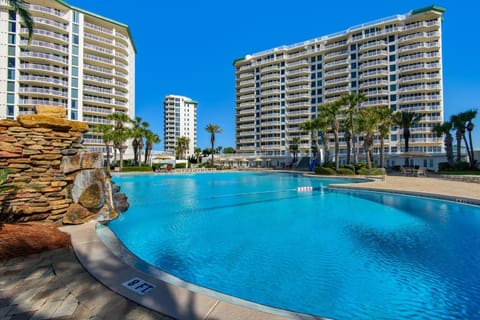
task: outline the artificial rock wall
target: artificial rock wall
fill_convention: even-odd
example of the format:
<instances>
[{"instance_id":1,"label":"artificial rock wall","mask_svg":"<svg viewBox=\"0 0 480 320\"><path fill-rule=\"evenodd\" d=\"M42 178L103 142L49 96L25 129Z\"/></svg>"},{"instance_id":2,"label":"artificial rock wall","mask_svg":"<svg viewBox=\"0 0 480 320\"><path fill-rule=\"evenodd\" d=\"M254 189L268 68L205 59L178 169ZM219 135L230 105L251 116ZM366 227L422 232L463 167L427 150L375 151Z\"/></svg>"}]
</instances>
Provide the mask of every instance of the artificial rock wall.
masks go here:
<instances>
[{"instance_id":1,"label":"artificial rock wall","mask_svg":"<svg viewBox=\"0 0 480 320\"><path fill-rule=\"evenodd\" d=\"M7 183L0 186L0 220L6 222L19 222L43 220L65 224L79 224L100 217L100 220L108 220L119 216L113 205L111 183L102 166L102 154L87 152L82 144L82 133L88 131L87 123L65 120L65 109L61 107L36 106L36 114L18 116L17 120L0 120L0 169L8 169Z\"/></svg>"}]
</instances>

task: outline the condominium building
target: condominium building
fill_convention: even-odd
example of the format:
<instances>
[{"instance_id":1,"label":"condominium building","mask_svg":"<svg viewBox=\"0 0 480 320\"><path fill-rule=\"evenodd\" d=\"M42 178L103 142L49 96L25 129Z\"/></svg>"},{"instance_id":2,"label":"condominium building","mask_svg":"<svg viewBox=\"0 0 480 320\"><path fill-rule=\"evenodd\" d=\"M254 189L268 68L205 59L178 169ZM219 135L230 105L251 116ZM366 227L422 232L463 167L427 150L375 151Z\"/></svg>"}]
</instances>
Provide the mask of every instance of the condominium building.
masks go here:
<instances>
[{"instance_id":1,"label":"condominium building","mask_svg":"<svg viewBox=\"0 0 480 320\"><path fill-rule=\"evenodd\" d=\"M433 6L352 27L344 31L295 44L271 49L258 53L245 56L234 61L236 85L236 153L263 155L267 157L286 155L294 138L300 138L299 151L307 154L311 152L313 143L310 134L301 130L299 125L318 116L319 105L339 100L342 95L353 93L363 93L367 98L359 107L386 106L396 111L413 111L424 114L421 122L411 128L410 151L420 151L434 154L442 151L442 140L430 132L433 125L443 122L444 115L442 73L442 24L443 8ZM392 130L385 146L386 155L398 155L405 149L401 131L398 127ZM347 151L345 140L341 131L340 144L341 161L344 162ZM373 153L378 155L380 142L376 139Z\"/></svg>"},{"instance_id":2,"label":"condominium building","mask_svg":"<svg viewBox=\"0 0 480 320\"><path fill-rule=\"evenodd\" d=\"M197 145L197 108L198 102L184 96L174 95L167 95L164 99L164 150L173 154L175 154L178 143L178 138L185 137L189 139L188 149L185 155L188 157L194 154L194 150Z\"/></svg>"},{"instance_id":3,"label":"condominium building","mask_svg":"<svg viewBox=\"0 0 480 320\"><path fill-rule=\"evenodd\" d=\"M8 1L2 0L0 4L0 29L3 35L0 45L0 63L7 72L0 73L0 119L14 119L21 114L33 113L36 105L63 106L67 111L67 119L87 122L93 131L84 135L84 142L90 150L101 152L105 151L101 136L93 132L95 124L108 123L107 116L115 112L126 113L130 118L134 118L135 110L135 57L136 51L128 26L112 20L70 5L61 0L28 0L28 9L33 17L34 26L32 39L29 43L27 29L22 25L20 16L8 6Z\"/></svg>"}]
</instances>

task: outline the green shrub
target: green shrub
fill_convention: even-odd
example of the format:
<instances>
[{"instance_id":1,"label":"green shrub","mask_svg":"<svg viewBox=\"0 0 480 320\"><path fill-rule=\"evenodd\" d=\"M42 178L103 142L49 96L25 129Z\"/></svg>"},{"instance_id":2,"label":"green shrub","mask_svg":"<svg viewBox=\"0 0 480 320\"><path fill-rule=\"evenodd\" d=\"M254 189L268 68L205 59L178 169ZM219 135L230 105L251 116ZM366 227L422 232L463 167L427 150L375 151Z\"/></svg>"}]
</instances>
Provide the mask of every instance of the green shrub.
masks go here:
<instances>
[{"instance_id":1,"label":"green shrub","mask_svg":"<svg viewBox=\"0 0 480 320\"><path fill-rule=\"evenodd\" d=\"M185 163L177 163L175 166L175 168L179 169L183 169L187 167L187 164Z\"/></svg>"},{"instance_id":2,"label":"green shrub","mask_svg":"<svg viewBox=\"0 0 480 320\"><path fill-rule=\"evenodd\" d=\"M321 167L317 166L314 168L314 172L317 174L324 175L336 175L336 173L334 169L327 167Z\"/></svg>"},{"instance_id":3,"label":"green shrub","mask_svg":"<svg viewBox=\"0 0 480 320\"><path fill-rule=\"evenodd\" d=\"M448 162L440 162L442 163L438 163L438 167L439 171L448 171L453 169Z\"/></svg>"},{"instance_id":4,"label":"green shrub","mask_svg":"<svg viewBox=\"0 0 480 320\"><path fill-rule=\"evenodd\" d=\"M148 166L140 166L142 167L134 166L127 166L122 168L122 172L148 172L152 171L152 167Z\"/></svg>"},{"instance_id":5,"label":"green shrub","mask_svg":"<svg viewBox=\"0 0 480 320\"><path fill-rule=\"evenodd\" d=\"M339 168L339 170L337 172L338 175L354 175L354 174L353 170L352 170L348 168Z\"/></svg>"},{"instance_id":6,"label":"green shrub","mask_svg":"<svg viewBox=\"0 0 480 320\"><path fill-rule=\"evenodd\" d=\"M374 168L370 169L366 168L361 168L357 173L360 175L382 175L382 171L381 168Z\"/></svg>"},{"instance_id":7,"label":"green shrub","mask_svg":"<svg viewBox=\"0 0 480 320\"><path fill-rule=\"evenodd\" d=\"M468 162L467 162L461 161L463 162L457 162L453 164L453 169L457 171L461 171L468 170L470 166Z\"/></svg>"}]
</instances>

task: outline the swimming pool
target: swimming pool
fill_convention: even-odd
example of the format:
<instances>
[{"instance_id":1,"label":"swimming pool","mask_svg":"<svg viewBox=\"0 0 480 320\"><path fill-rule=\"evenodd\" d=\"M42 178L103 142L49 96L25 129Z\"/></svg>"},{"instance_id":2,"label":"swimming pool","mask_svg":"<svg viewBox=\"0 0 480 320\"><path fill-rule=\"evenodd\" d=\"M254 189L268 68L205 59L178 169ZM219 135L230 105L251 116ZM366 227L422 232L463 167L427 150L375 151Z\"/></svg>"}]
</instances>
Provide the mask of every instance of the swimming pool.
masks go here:
<instances>
[{"instance_id":1,"label":"swimming pool","mask_svg":"<svg viewBox=\"0 0 480 320\"><path fill-rule=\"evenodd\" d=\"M432 199L382 193L354 191L335 191L324 188L329 184L351 181L326 180L282 173L214 173L193 175L168 175L116 176L114 180L129 197L130 209L108 225L118 238L136 255L145 261L188 282L249 301L297 312L339 319L390 319L394 318L467 319L480 318L480 303L477 296L480 291L480 208ZM313 191L296 191L300 186L313 186Z\"/></svg>"}]
</instances>

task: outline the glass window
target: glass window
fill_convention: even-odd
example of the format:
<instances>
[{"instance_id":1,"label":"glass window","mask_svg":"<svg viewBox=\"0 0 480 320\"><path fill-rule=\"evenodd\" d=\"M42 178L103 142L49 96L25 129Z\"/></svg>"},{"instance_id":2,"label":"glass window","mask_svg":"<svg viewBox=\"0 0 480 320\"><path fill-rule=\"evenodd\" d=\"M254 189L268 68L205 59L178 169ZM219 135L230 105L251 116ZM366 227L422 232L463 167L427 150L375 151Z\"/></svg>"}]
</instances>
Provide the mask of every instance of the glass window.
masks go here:
<instances>
[{"instance_id":1,"label":"glass window","mask_svg":"<svg viewBox=\"0 0 480 320\"><path fill-rule=\"evenodd\" d=\"M16 31L16 23L14 22L9 22L9 32L11 32L15 33Z\"/></svg>"},{"instance_id":2,"label":"glass window","mask_svg":"<svg viewBox=\"0 0 480 320\"><path fill-rule=\"evenodd\" d=\"M78 55L79 53L79 47L77 46L72 46L72 52L74 55Z\"/></svg>"},{"instance_id":3,"label":"glass window","mask_svg":"<svg viewBox=\"0 0 480 320\"><path fill-rule=\"evenodd\" d=\"M15 34L8 34L8 43L11 44L15 44Z\"/></svg>"},{"instance_id":4,"label":"glass window","mask_svg":"<svg viewBox=\"0 0 480 320\"><path fill-rule=\"evenodd\" d=\"M397 141L397 135L391 135L390 140L393 141Z\"/></svg>"},{"instance_id":5,"label":"glass window","mask_svg":"<svg viewBox=\"0 0 480 320\"><path fill-rule=\"evenodd\" d=\"M78 67L72 67L72 76L78 76Z\"/></svg>"},{"instance_id":6,"label":"glass window","mask_svg":"<svg viewBox=\"0 0 480 320\"><path fill-rule=\"evenodd\" d=\"M7 91L13 92L14 90L15 92L15 83L12 81L8 81L7 86Z\"/></svg>"},{"instance_id":7,"label":"glass window","mask_svg":"<svg viewBox=\"0 0 480 320\"><path fill-rule=\"evenodd\" d=\"M77 88L78 88L78 78L72 78L72 87Z\"/></svg>"},{"instance_id":8,"label":"glass window","mask_svg":"<svg viewBox=\"0 0 480 320\"><path fill-rule=\"evenodd\" d=\"M317 77L320 78L322 77L322 72L320 71L321 72L317 72Z\"/></svg>"},{"instance_id":9,"label":"glass window","mask_svg":"<svg viewBox=\"0 0 480 320\"><path fill-rule=\"evenodd\" d=\"M15 58L11 57L9 57L8 60L8 67L11 68L15 68Z\"/></svg>"},{"instance_id":10,"label":"glass window","mask_svg":"<svg viewBox=\"0 0 480 320\"><path fill-rule=\"evenodd\" d=\"M78 98L78 89L73 89L72 88L71 93L72 98Z\"/></svg>"},{"instance_id":11,"label":"glass window","mask_svg":"<svg viewBox=\"0 0 480 320\"><path fill-rule=\"evenodd\" d=\"M73 111L72 109L71 114L71 120L78 120L78 111Z\"/></svg>"},{"instance_id":12,"label":"glass window","mask_svg":"<svg viewBox=\"0 0 480 320\"><path fill-rule=\"evenodd\" d=\"M15 100L14 95L13 93L7 93L7 104L14 104Z\"/></svg>"},{"instance_id":13,"label":"glass window","mask_svg":"<svg viewBox=\"0 0 480 320\"><path fill-rule=\"evenodd\" d=\"M392 62L396 60L396 59L395 55L390 55L389 57L389 61Z\"/></svg>"},{"instance_id":14,"label":"glass window","mask_svg":"<svg viewBox=\"0 0 480 320\"><path fill-rule=\"evenodd\" d=\"M311 57L311 62L315 62L316 58L317 57Z\"/></svg>"},{"instance_id":15,"label":"glass window","mask_svg":"<svg viewBox=\"0 0 480 320\"><path fill-rule=\"evenodd\" d=\"M357 63L356 62L352 62L351 65L351 69L356 69L357 67Z\"/></svg>"},{"instance_id":16,"label":"glass window","mask_svg":"<svg viewBox=\"0 0 480 320\"><path fill-rule=\"evenodd\" d=\"M391 72L396 71L396 65L390 65L390 71L393 71Z\"/></svg>"},{"instance_id":17,"label":"glass window","mask_svg":"<svg viewBox=\"0 0 480 320\"><path fill-rule=\"evenodd\" d=\"M351 87L354 88L358 87L357 86L357 82L356 81L352 81L351 83Z\"/></svg>"},{"instance_id":18,"label":"glass window","mask_svg":"<svg viewBox=\"0 0 480 320\"><path fill-rule=\"evenodd\" d=\"M389 45L389 52L391 52L395 51L395 45Z\"/></svg>"},{"instance_id":19,"label":"glass window","mask_svg":"<svg viewBox=\"0 0 480 320\"><path fill-rule=\"evenodd\" d=\"M317 94L320 95L322 94L322 89L317 89Z\"/></svg>"},{"instance_id":20,"label":"glass window","mask_svg":"<svg viewBox=\"0 0 480 320\"><path fill-rule=\"evenodd\" d=\"M392 94L394 95L390 95L390 101L396 101L396 95Z\"/></svg>"},{"instance_id":21,"label":"glass window","mask_svg":"<svg viewBox=\"0 0 480 320\"><path fill-rule=\"evenodd\" d=\"M77 35L73 35L73 43L75 44L79 44L79 36Z\"/></svg>"},{"instance_id":22,"label":"glass window","mask_svg":"<svg viewBox=\"0 0 480 320\"><path fill-rule=\"evenodd\" d=\"M357 73L355 72L351 72L351 78L356 78L357 77Z\"/></svg>"},{"instance_id":23,"label":"glass window","mask_svg":"<svg viewBox=\"0 0 480 320\"><path fill-rule=\"evenodd\" d=\"M313 82L312 80L311 85L312 88L316 86L316 84L314 80Z\"/></svg>"},{"instance_id":24,"label":"glass window","mask_svg":"<svg viewBox=\"0 0 480 320\"><path fill-rule=\"evenodd\" d=\"M79 23L79 12L75 11L73 11L73 22L75 23Z\"/></svg>"},{"instance_id":25,"label":"glass window","mask_svg":"<svg viewBox=\"0 0 480 320\"><path fill-rule=\"evenodd\" d=\"M317 82L317 86L322 86L322 80L318 80Z\"/></svg>"},{"instance_id":26,"label":"glass window","mask_svg":"<svg viewBox=\"0 0 480 320\"><path fill-rule=\"evenodd\" d=\"M390 81L396 81L396 75L390 75Z\"/></svg>"},{"instance_id":27,"label":"glass window","mask_svg":"<svg viewBox=\"0 0 480 320\"><path fill-rule=\"evenodd\" d=\"M15 46L8 46L8 55L11 56L15 56Z\"/></svg>"},{"instance_id":28,"label":"glass window","mask_svg":"<svg viewBox=\"0 0 480 320\"><path fill-rule=\"evenodd\" d=\"M314 73L311 74L311 79L315 79L316 78L316 74Z\"/></svg>"},{"instance_id":29,"label":"glass window","mask_svg":"<svg viewBox=\"0 0 480 320\"><path fill-rule=\"evenodd\" d=\"M285 83L285 78L283 76L281 79L281 83Z\"/></svg>"},{"instance_id":30,"label":"glass window","mask_svg":"<svg viewBox=\"0 0 480 320\"><path fill-rule=\"evenodd\" d=\"M353 60L356 59L356 53L352 53L351 55L351 59Z\"/></svg>"},{"instance_id":31,"label":"glass window","mask_svg":"<svg viewBox=\"0 0 480 320\"><path fill-rule=\"evenodd\" d=\"M396 36L392 35L390 36L389 37L389 42L394 42L395 41L395 37Z\"/></svg>"},{"instance_id":32,"label":"glass window","mask_svg":"<svg viewBox=\"0 0 480 320\"><path fill-rule=\"evenodd\" d=\"M311 104L315 104L316 103L316 99L314 98L311 99Z\"/></svg>"},{"instance_id":33,"label":"glass window","mask_svg":"<svg viewBox=\"0 0 480 320\"><path fill-rule=\"evenodd\" d=\"M74 34L78 34L79 32L79 26L77 24L73 24L72 28L73 26L73 32Z\"/></svg>"},{"instance_id":34,"label":"glass window","mask_svg":"<svg viewBox=\"0 0 480 320\"><path fill-rule=\"evenodd\" d=\"M311 69L313 72L316 68L316 65L311 65Z\"/></svg>"},{"instance_id":35,"label":"glass window","mask_svg":"<svg viewBox=\"0 0 480 320\"><path fill-rule=\"evenodd\" d=\"M15 78L15 71L14 69L10 69L6 72L8 72L8 79L10 80L14 80Z\"/></svg>"},{"instance_id":36,"label":"glass window","mask_svg":"<svg viewBox=\"0 0 480 320\"><path fill-rule=\"evenodd\" d=\"M13 116L14 114L14 106L12 105L7 105L7 115L9 116Z\"/></svg>"},{"instance_id":37,"label":"glass window","mask_svg":"<svg viewBox=\"0 0 480 320\"><path fill-rule=\"evenodd\" d=\"M76 110L77 108L78 110L78 100L74 100L74 98L71 102L71 108Z\"/></svg>"},{"instance_id":38,"label":"glass window","mask_svg":"<svg viewBox=\"0 0 480 320\"><path fill-rule=\"evenodd\" d=\"M391 84L390 86L390 90L393 91L397 90L396 89L396 84Z\"/></svg>"},{"instance_id":39,"label":"glass window","mask_svg":"<svg viewBox=\"0 0 480 320\"><path fill-rule=\"evenodd\" d=\"M356 50L356 44L352 44L350 47L351 52L352 51Z\"/></svg>"}]
</instances>

